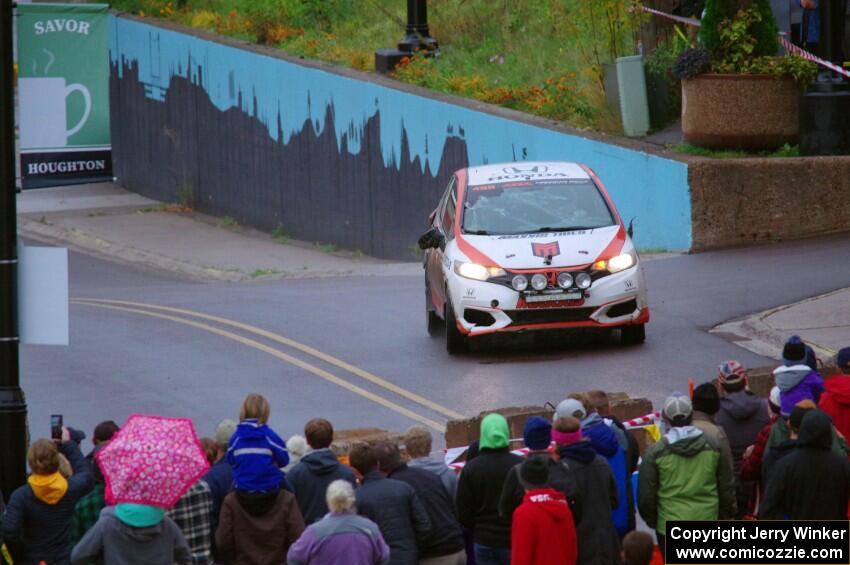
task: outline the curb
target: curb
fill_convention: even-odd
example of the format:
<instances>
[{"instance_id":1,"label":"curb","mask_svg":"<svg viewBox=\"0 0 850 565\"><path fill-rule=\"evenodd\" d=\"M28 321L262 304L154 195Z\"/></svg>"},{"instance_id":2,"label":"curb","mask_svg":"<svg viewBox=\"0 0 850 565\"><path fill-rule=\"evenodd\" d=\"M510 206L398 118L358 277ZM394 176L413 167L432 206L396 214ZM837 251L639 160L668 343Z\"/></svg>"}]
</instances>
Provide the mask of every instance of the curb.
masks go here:
<instances>
[{"instance_id":1,"label":"curb","mask_svg":"<svg viewBox=\"0 0 850 565\"><path fill-rule=\"evenodd\" d=\"M752 315L743 319L720 324L709 330L709 333L721 335L730 341L743 348L760 355L780 360L782 349L787 338L787 332L781 332L773 328L766 320L773 315L793 307L799 306L846 291L848 289L839 289L834 291L817 296L808 298L795 303L778 307ZM807 339L804 341L812 347L819 358L828 358L836 354L835 350Z\"/></svg>"},{"instance_id":2,"label":"curb","mask_svg":"<svg viewBox=\"0 0 850 565\"><path fill-rule=\"evenodd\" d=\"M52 224L18 217L18 230L21 235L42 241L57 242L65 244L80 252L132 264L138 264L195 279L210 280L229 282L241 282L253 279L244 274L203 267L168 257L157 253L130 247L118 245L98 237L91 236L78 229L61 227Z\"/></svg>"}]
</instances>

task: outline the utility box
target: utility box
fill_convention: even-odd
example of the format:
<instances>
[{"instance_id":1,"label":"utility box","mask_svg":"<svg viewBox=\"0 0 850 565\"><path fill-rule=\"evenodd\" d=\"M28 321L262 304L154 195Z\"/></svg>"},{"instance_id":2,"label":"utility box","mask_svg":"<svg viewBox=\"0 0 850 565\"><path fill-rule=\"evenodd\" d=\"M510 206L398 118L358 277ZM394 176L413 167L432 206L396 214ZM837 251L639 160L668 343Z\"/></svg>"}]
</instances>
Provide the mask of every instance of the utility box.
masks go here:
<instances>
[{"instance_id":1,"label":"utility box","mask_svg":"<svg viewBox=\"0 0 850 565\"><path fill-rule=\"evenodd\" d=\"M646 135L650 126L649 111L644 67L642 54L637 56L621 57L616 60L617 82L623 129L626 136L633 137L641 137Z\"/></svg>"}]
</instances>

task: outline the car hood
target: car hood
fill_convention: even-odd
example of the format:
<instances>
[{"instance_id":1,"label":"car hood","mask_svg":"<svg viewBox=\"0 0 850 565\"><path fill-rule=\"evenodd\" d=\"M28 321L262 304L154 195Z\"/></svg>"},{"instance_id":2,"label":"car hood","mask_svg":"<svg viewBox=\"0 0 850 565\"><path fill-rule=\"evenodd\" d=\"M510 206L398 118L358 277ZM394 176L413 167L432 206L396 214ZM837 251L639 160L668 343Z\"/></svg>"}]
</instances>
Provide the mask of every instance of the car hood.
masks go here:
<instances>
[{"instance_id":1,"label":"car hood","mask_svg":"<svg viewBox=\"0 0 850 565\"><path fill-rule=\"evenodd\" d=\"M586 265L596 260L600 255L617 236L620 229L619 224L600 228L563 232L488 236L464 234L462 237L474 248L491 259L499 266L506 269L545 269ZM544 258L547 253L552 253L552 265L545 265ZM535 256L535 247L538 252L541 256ZM626 242L626 247L631 248L630 244Z\"/></svg>"}]
</instances>

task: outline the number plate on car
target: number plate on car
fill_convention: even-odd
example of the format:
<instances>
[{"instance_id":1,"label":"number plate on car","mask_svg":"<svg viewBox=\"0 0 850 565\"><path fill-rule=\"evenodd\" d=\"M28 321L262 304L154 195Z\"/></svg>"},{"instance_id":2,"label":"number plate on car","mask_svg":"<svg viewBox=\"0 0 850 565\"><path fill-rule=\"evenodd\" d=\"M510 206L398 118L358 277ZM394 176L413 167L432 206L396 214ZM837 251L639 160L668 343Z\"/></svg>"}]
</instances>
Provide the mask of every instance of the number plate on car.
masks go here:
<instances>
[{"instance_id":1,"label":"number plate on car","mask_svg":"<svg viewBox=\"0 0 850 565\"><path fill-rule=\"evenodd\" d=\"M527 303L548 302L552 301L581 300L583 297L581 292L564 292L566 293L539 295L528 295L524 297Z\"/></svg>"}]
</instances>

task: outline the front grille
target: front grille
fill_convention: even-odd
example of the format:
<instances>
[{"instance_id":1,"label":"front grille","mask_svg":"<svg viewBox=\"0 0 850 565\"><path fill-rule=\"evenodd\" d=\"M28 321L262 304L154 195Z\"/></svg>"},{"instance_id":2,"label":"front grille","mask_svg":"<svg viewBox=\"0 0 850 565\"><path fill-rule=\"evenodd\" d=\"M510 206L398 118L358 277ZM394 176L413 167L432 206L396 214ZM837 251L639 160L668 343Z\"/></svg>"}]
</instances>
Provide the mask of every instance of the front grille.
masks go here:
<instances>
[{"instance_id":1,"label":"front grille","mask_svg":"<svg viewBox=\"0 0 850 565\"><path fill-rule=\"evenodd\" d=\"M495 319L489 312L468 308L464 310L464 319L469 323L479 326L490 326L495 323Z\"/></svg>"},{"instance_id":2,"label":"front grille","mask_svg":"<svg viewBox=\"0 0 850 565\"><path fill-rule=\"evenodd\" d=\"M506 310L505 313L510 317L512 321L511 325L522 325L588 321L591 315L596 309L596 307L583 307L581 308L560 308L538 309L528 309Z\"/></svg>"},{"instance_id":3,"label":"front grille","mask_svg":"<svg viewBox=\"0 0 850 565\"><path fill-rule=\"evenodd\" d=\"M611 318L615 318L621 316L632 314L637 308L637 304L635 299L625 302L617 304L609 308L607 312L607 316Z\"/></svg>"}]
</instances>

